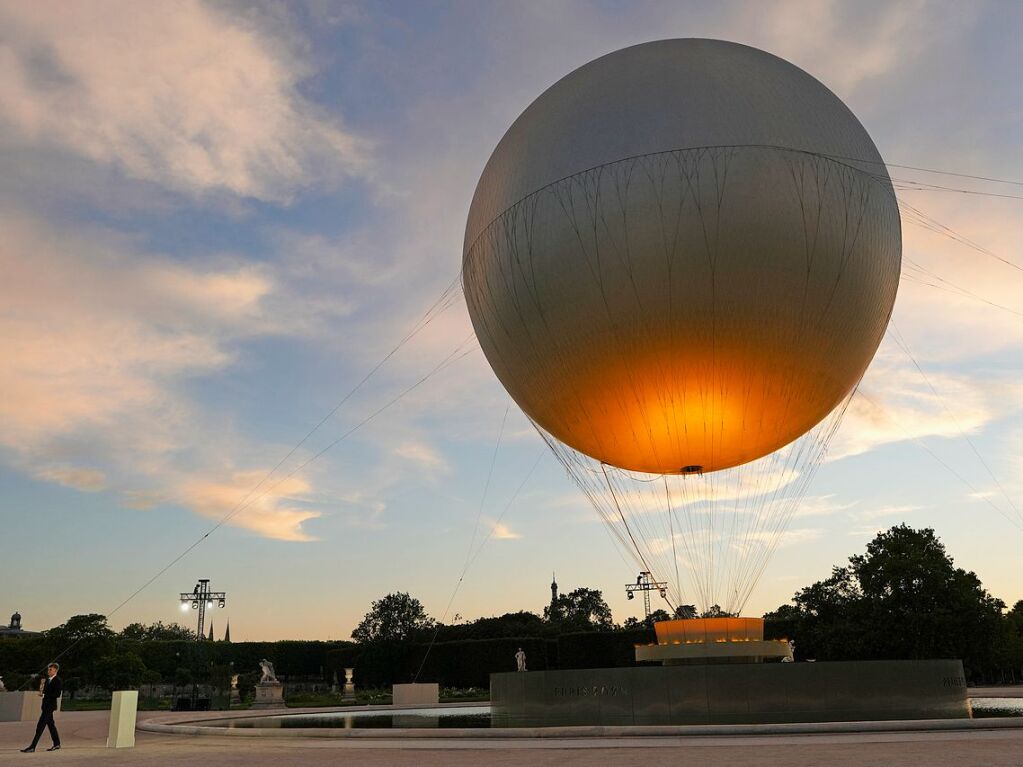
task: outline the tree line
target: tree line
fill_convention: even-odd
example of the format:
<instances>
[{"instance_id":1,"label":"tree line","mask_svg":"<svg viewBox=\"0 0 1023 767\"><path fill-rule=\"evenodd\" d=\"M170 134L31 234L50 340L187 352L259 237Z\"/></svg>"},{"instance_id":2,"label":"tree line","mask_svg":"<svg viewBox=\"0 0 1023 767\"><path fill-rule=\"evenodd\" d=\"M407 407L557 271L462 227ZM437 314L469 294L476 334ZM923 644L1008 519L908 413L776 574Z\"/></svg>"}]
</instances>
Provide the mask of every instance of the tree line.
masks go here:
<instances>
[{"instance_id":1,"label":"tree line","mask_svg":"<svg viewBox=\"0 0 1023 767\"><path fill-rule=\"evenodd\" d=\"M525 646L531 669L630 665L633 644L654 641L652 621L698 615L695 606L683 604L673 615L659 609L646 621L634 617L617 626L600 590L580 587L561 595L540 614L523 610L446 625L431 617L418 599L401 591L376 599L352 633L352 642L196 642L194 632L175 623L131 624L118 633L110 630L104 615L79 615L33 639L0 641L0 672L11 686L37 672L59 652L67 680L114 689L157 683L187 685L196 682L222 687L232 671L243 674L243 683L251 684L259 657L271 658L282 673L332 679L342 667L355 667L357 685L383 685L417 676L451 686L484 684L489 672L512 670L515 648ZM878 534L861 553L834 567L829 577L798 590L791 601L764 616L766 637L795 639L797 660L845 660L961 658L970 681L1014 681L1023 677L1023 600L1010 608L987 592L976 575L957 567L933 531L900 525ZM701 615L724 615L713 605Z\"/></svg>"}]
</instances>

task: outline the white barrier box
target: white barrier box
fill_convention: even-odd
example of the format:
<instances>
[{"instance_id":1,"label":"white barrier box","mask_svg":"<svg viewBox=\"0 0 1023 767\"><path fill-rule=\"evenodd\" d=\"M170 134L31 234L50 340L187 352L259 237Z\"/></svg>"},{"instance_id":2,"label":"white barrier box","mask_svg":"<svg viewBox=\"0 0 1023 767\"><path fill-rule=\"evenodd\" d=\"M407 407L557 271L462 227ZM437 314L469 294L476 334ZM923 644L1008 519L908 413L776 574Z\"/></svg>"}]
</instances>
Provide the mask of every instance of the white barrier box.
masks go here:
<instances>
[{"instance_id":1,"label":"white barrier box","mask_svg":"<svg viewBox=\"0 0 1023 767\"><path fill-rule=\"evenodd\" d=\"M135 732L138 698L138 691L115 691L112 697L109 730L106 748L130 748L135 746Z\"/></svg>"}]
</instances>

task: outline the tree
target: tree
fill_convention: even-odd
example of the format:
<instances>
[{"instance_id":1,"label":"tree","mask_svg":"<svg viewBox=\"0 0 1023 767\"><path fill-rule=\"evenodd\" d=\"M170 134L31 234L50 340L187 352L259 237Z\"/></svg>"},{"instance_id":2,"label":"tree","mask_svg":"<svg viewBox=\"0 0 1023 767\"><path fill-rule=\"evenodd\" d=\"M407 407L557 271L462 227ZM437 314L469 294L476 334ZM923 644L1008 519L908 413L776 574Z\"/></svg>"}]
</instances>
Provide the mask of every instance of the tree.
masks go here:
<instances>
[{"instance_id":1,"label":"tree","mask_svg":"<svg viewBox=\"0 0 1023 767\"><path fill-rule=\"evenodd\" d=\"M975 574L956 567L932 529L916 530L901 524L877 535L867 546L866 553L850 557L848 566L834 568L831 577L802 589L794 596L794 611L784 606L765 618L792 627L802 655L823 660L960 658L969 672L980 673L999 662L996 651L1002 631L1004 603L987 593Z\"/></svg>"},{"instance_id":2,"label":"tree","mask_svg":"<svg viewBox=\"0 0 1023 767\"><path fill-rule=\"evenodd\" d=\"M101 657L94 663L93 674L97 683L109 691L131 689L137 689L142 683L147 674L147 670L142 660L133 652L122 652Z\"/></svg>"},{"instance_id":3,"label":"tree","mask_svg":"<svg viewBox=\"0 0 1023 767\"><path fill-rule=\"evenodd\" d=\"M538 615L525 610L493 617L483 617L468 622L441 626L437 640L443 642L470 639L488 639L508 637L539 637L549 633L550 626Z\"/></svg>"},{"instance_id":4,"label":"tree","mask_svg":"<svg viewBox=\"0 0 1023 767\"><path fill-rule=\"evenodd\" d=\"M194 680L194 676L190 668L184 667L179 667L175 670L174 677L174 685L177 687L184 687L191 686Z\"/></svg>"},{"instance_id":5,"label":"tree","mask_svg":"<svg viewBox=\"0 0 1023 767\"><path fill-rule=\"evenodd\" d=\"M613 628L612 613L599 590L580 587L567 594L559 595L556 602L544 609L544 619L555 624L562 630L576 631L599 630L608 630Z\"/></svg>"},{"instance_id":6,"label":"tree","mask_svg":"<svg viewBox=\"0 0 1023 767\"><path fill-rule=\"evenodd\" d=\"M700 617L705 618L731 617L735 617L734 614L726 611L717 604L713 604L706 610L700 614Z\"/></svg>"},{"instance_id":7,"label":"tree","mask_svg":"<svg viewBox=\"0 0 1023 767\"><path fill-rule=\"evenodd\" d=\"M698 616L698 612L696 606L691 604L683 604L676 607L674 611L674 617L677 619L693 619Z\"/></svg>"},{"instance_id":8,"label":"tree","mask_svg":"<svg viewBox=\"0 0 1023 767\"><path fill-rule=\"evenodd\" d=\"M1023 674L1023 599L1016 602L1011 610L1006 614L1004 622L1003 641L1000 647L1002 656L1000 660L1000 669L1009 669L1011 681L1015 681L1018 674Z\"/></svg>"},{"instance_id":9,"label":"tree","mask_svg":"<svg viewBox=\"0 0 1023 767\"><path fill-rule=\"evenodd\" d=\"M666 611L662 609L658 609L642 620L631 616L625 620L622 627L625 629L631 629L643 627L652 628L654 623L658 622L671 620L672 616Z\"/></svg>"},{"instance_id":10,"label":"tree","mask_svg":"<svg viewBox=\"0 0 1023 767\"><path fill-rule=\"evenodd\" d=\"M1007 621L1013 633L1019 637L1023 638L1023 600L1019 600L1013 606L1006 616Z\"/></svg>"},{"instance_id":11,"label":"tree","mask_svg":"<svg viewBox=\"0 0 1023 767\"><path fill-rule=\"evenodd\" d=\"M83 614L70 617L65 623L44 632L45 638L50 641L54 655L60 655L65 675L75 667L80 669L92 660L112 652L114 632L108 626L106 617L99 614Z\"/></svg>"},{"instance_id":12,"label":"tree","mask_svg":"<svg viewBox=\"0 0 1023 767\"><path fill-rule=\"evenodd\" d=\"M418 600L403 592L389 594L379 600L373 602L370 610L352 633L352 638L361 643L389 641L397 642L417 639L423 634L434 627L435 621L427 615L423 606Z\"/></svg>"},{"instance_id":13,"label":"tree","mask_svg":"<svg viewBox=\"0 0 1023 767\"><path fill-rule=\"evenodd\" d=\"M781 605L777 610L768 613L763 616L765 622L764 629L764 639L786 639L798 635L801 622L800 611L794 604Z\"/></svg>"},{"instance_id":14,"label":"tree","mask_svg":"<svg viewBox=\"0 0 1023 767\"><path fill-rule=\"evenodd\" d=\"M47 637L68 643L88 639L103 639L112 637L114 633L108 626L106 616L98 614L84 614L72 616L64 623L45 632Z\"/></svg>"},{"instance_id":15,"label":"tree","mask_svg":"<svg viewBox=\"0 0 1023 767\"><path fill-rule=\"evenodd\" d=\"M161 641L190 640L194 639L194 631L177 623L166 624L158 621L148 626L142 623L132 623L126 626L120 633L121 638L143 641Z\"/></svg>"},{"instance_id":16,"label":"tree","mask_svg":"<svg viewBox=\"0 0 1023 767\"><path fill-rule=\"evenodd\" d=\"M225 664L215 664L210 668L209 675L209 682L212 687L221 692L223 692L230 689L230 684L232 673L232 666Z\"/></svg>"}]
</instances>

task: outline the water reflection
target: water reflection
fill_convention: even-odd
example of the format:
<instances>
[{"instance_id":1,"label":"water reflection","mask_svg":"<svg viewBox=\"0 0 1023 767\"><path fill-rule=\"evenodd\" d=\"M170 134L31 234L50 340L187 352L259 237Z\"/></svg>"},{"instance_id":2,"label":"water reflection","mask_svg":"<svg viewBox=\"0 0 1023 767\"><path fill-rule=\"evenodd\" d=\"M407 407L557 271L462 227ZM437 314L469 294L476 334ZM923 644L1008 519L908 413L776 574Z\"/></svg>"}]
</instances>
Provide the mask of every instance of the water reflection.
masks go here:
<instances>
[{"instance_id":1,"label":"water reflection","mask_svg":"<svg viewBox=\"0 0 1023 767\"><path fill-rule=\"evenodd\" d=\"M971 706L975 718L1023 716L1023 698L970 698Z\"/></svg>"},{"instance_id":2,"label":"water reflection","mask_svg":"<svg viewBox=\"0 0 1023 767\"><path fill-rule=\"evenodd\" d=\"M419 729L442 728L490 728L490 706L466 706L450 709L406 709L390 711L362 711L303 714L214 721L206 722L203 726L235 728L309 728L370 729L409 728Z\"/></svg>"}]
</instances>

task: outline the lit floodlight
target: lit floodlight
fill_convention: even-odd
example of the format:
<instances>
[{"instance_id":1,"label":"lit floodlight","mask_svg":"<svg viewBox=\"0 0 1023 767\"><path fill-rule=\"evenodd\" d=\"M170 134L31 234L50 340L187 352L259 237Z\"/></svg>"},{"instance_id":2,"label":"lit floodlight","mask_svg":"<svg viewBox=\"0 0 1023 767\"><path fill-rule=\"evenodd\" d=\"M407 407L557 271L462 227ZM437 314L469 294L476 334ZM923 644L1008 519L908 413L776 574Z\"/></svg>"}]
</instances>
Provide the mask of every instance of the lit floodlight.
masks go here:
<instances>
[{"instance_id":1,"label":"lit floodlight","mask_svg":"<svg viewBox=\"0 0 1023 767\"><path fill-rule=\"evenodd\" d=\"M189 608L188 604L187 603L183 603L180 605L180 609L184 612L186 612Z\"/></svg>"},{"instance_id":2,"label":"lit floodlight","mask_svg":"<svg viewBox=\"0 0 1023 767\"><path fill-rule=\"evenodd\" d=\"M192 601L191 604L191 608L194 609L198 609L199 605L198 601Z\"/></svg>"}]
</instances>

